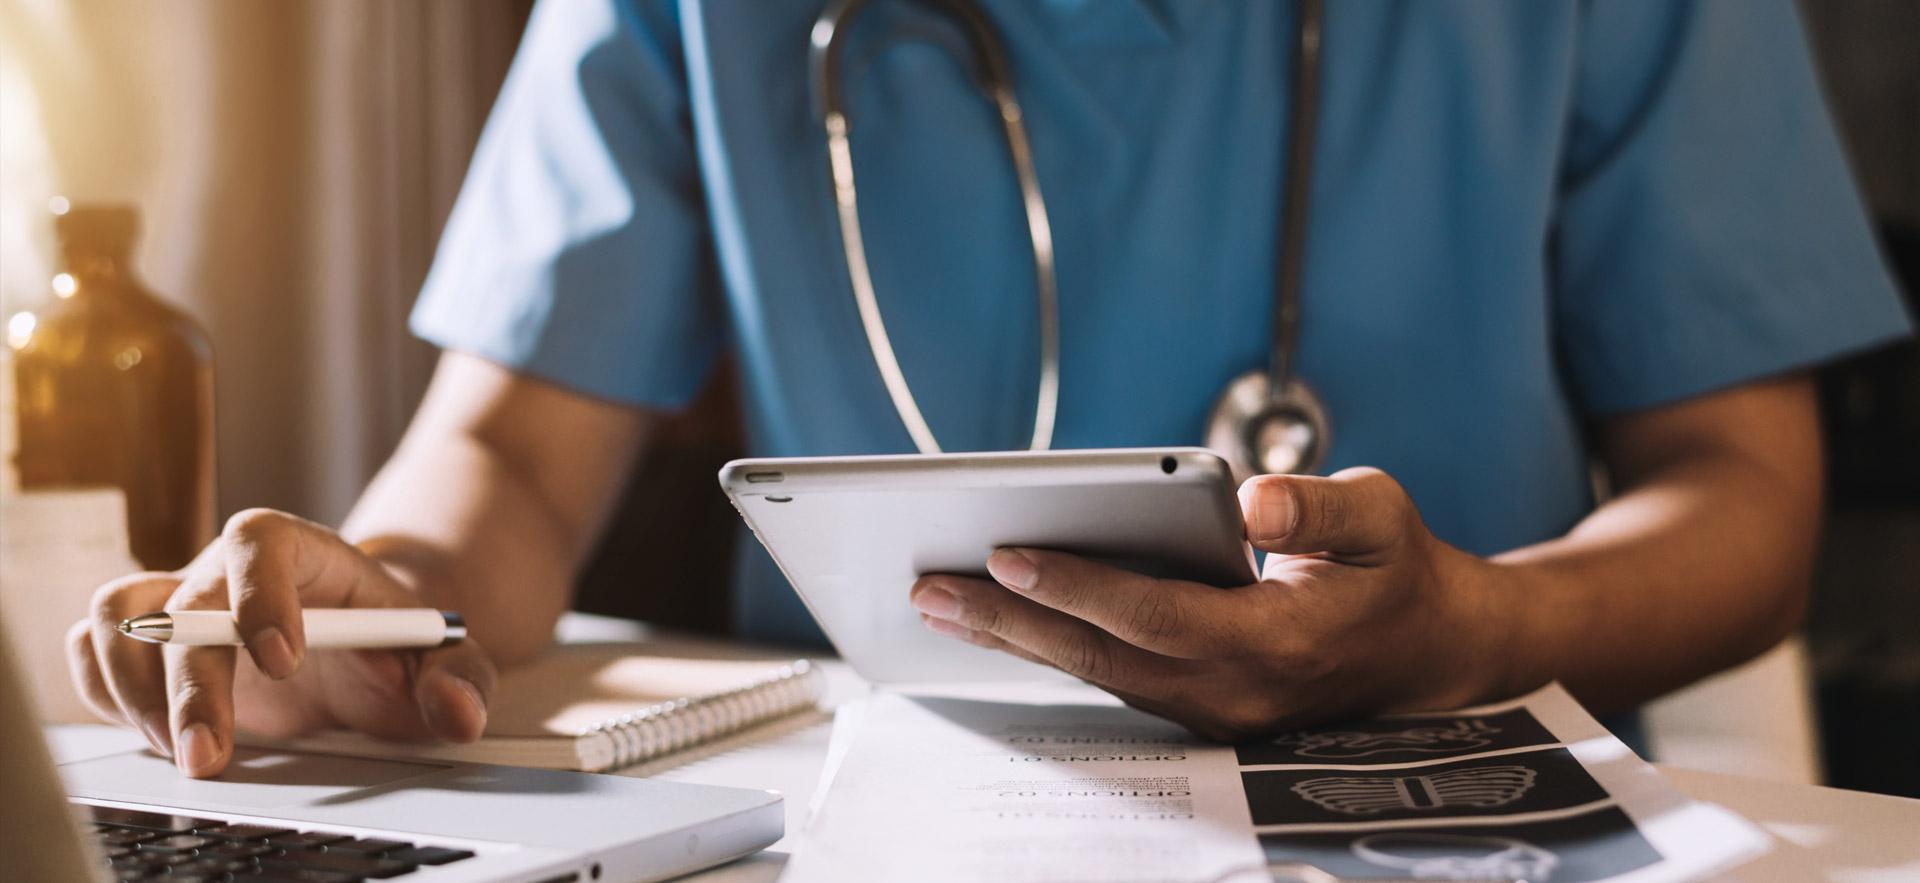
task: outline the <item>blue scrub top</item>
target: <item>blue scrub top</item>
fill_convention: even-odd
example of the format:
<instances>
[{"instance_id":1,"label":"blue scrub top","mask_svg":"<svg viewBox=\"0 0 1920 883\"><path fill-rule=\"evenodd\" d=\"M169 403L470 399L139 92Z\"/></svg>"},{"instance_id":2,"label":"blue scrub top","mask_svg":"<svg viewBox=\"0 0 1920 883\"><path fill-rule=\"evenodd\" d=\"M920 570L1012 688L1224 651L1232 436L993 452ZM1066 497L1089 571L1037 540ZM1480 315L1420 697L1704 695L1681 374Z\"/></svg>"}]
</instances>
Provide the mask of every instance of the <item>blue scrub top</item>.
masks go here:
<instances>
[{"instance_id":1,"label":"blue scrub top","mask_svg":"<svg viewBox=\"0 0 1920 883\"><path fill-rule=\"evenodd\" d=\"M1366 463L1404 483L1439 538L1485 555L1559 536L1592 509L1585 424L1813 364L1905 334L1909 324L1880 264L1819 93L1790 0L1698 2L1340 2L1327 5L1322 113L1316 152L1298 369L1324 396L1335 428L1328 470ZM824 142L808 90L807 47L820 2L567 0L538 7L478 149L412 322L421 337L602 398L662 409L687 403L722 350L741 361L752 450L762 456L912 451L862 335L836 225ZM1292 3L1119 0L981 0L1005 41L1057 241L1062 363L1056 448L1198 444L1212 400L1233 376L1266 364L1296 7ZM876 0L849 36L846 76L866 242L879 299L904 371L944 448L1017 449L1030 435L1037 374L1037 328L1030 246L1000 126L963 66L955 27L913 3ZM741 632L762 639L820 641L816 626L755 543L744 542L736 608Z\"/></svg>"}]
</instances>

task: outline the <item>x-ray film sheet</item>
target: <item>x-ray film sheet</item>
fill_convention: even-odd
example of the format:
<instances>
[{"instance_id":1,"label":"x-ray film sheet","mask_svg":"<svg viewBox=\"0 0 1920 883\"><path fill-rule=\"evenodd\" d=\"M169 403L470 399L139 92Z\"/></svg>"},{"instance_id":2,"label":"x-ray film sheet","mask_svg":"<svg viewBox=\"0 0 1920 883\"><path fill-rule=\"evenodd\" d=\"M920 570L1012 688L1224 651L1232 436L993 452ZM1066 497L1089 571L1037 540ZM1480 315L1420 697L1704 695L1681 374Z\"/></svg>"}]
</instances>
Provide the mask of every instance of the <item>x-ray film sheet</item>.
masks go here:
<instances>
[{"instance_id":1,"label":"x-ray film sheet","mask_svg":"<svg viewBox=\"0 0 1920 883\"><path fill-rule=\"evenodd\" d=\"M1362 880L1384 876L1419 879L1460 880L1545 880L1569 883L1610 879L1657 864L1663 858L1640 833L1633 821L1618 808L1601 808L1565 818L1482 827L1429 827L1386 829L1368 832L1277 835L1260 835L1270 862L1306 862L1343 878Z\"/></svg>"},{"instance_id":2,"label":"x-ray film sheet","mask_svg":"<svg viewBox=\"0 0 1920 883\"><path fill-rule=\"evenodd\" d=\"M1760 831L1727 811L1687 799L1590 716L1556 684L1515 701L1447 714L1389 717L1292 733L1235 748L1254 825L1269 863L1305 862L1346 879L1526 880L1559 882L1683 880L1715 872L1764 851L1768 839Z\"/></svg>"}]
</instances>

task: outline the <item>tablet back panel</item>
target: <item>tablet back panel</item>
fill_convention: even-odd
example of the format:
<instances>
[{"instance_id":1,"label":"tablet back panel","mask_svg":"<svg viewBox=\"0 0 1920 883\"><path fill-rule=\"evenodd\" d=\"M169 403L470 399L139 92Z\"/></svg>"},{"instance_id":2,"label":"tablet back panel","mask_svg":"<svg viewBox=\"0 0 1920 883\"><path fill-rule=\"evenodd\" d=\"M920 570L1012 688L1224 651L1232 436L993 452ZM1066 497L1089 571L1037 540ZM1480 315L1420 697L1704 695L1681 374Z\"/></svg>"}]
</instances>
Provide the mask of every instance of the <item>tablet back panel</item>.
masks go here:
<instances>
[{"instance_id":1,"label":"tablet back panel","mask_svg":"<svg viewBox=\"0 0 1920 883\"><path fill-rule=\"evenodd\" d=\"M929 633L908 601L911 585L921 574L946 573L986 577L985 560L997 546L1025 546L1074 552L1142 572L1225 587L1248 584L1256 578L1230 473L1218 456L1197 447L951 455L739 460L728 464L719 476L734 504L786 575L839 652L863 678L880 683L1017 680L1059 676L1050 669Z\"/></svg>"}]
</instances>

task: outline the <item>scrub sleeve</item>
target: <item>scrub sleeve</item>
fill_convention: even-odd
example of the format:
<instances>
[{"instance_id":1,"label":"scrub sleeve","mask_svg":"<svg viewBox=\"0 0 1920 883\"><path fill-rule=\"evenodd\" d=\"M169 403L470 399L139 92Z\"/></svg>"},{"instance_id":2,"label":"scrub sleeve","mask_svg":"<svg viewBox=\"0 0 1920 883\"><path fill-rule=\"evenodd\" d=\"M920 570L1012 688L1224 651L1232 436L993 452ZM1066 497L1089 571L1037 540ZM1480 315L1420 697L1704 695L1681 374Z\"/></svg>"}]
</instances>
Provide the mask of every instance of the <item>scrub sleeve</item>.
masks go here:
<instances>
[{"instance_id":1,"label":"scrub sleeve","mask_svg":"<svg viewBox=\"0 0 1920 883\"><path fill-rule=\"evenodd\" d=\"M596 397L643 406L677 409L695 395L723 342L723 309L697 166L678 29L665 4L623 5L600 2L539 3L482 137L410 323L415 334L444 348L467 352Z\"/></svg>"},{"instance_id":2,"label":"scrub sleeve","mask_svg":"<svg viewBox=\"0 0 1920 883\"><path fill-rule=\"evenodd\" d=\"M1793 370L1907 335L1909 325L1876 248L1823 102L1796 12L1789 1L1743 2L1606 2L1588 4L1566 144L1556 227L1549 238L1555 257L1554 313L1566 369L1584 412L1592 417L1647 408Z\"/></svg>"}]
</instances>

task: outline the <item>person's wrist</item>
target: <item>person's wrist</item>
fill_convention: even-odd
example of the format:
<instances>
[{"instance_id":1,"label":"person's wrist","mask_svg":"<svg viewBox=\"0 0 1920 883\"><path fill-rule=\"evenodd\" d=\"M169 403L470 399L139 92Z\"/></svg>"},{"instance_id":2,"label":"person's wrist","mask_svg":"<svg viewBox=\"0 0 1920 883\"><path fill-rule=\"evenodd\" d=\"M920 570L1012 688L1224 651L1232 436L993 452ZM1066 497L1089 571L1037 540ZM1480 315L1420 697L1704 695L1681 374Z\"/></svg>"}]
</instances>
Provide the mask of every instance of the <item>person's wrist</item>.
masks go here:
<instances>
[{"instance_id":1,"label":"person's wrist","mask_svg":"<svg viewBox=\"0 0 1920 883\"><path fill-rule=\"evenodd\" d=\"M1551 680L1550 647L1541 638L1538 616L1541 593L1525 569L1476 556L1443 544L1438 567L1443 583L1441 595L1449 601L1442 633L1457 641L1460 664L1443 696L1443 705L1459 707L1501 700L1529 692Z\"/></svg>"},{"instance_id":2,"label":"person's wrist","mask_svg":"<svg viewBox=\"0 0 1920 883\"><path fill-rule=\"evenodd\" d=\"M434 582L429 575L435 563L430 557L404 543L396 543L379 538L351 542L352 546L373 562L392 583L423 599L422 606L432 606L425 601L428 583Z\"/></svg>"},{"instance_id":3,"label":"person's wrist","mask_svg":"<svg viewBox=\"0 0 1920 883\"><path fill-rule=\"evenodd\" d=\"M1486 645L1491 654L1486 666L1483 687L1491 701L1526 694L1554 680L1559 669L1556 658L1560 642L1552 635L1550 614L1552 599L1543 575L1523 564L1476 558L1480 565L1477 575L1485 593L1484 616L1489 628Z\"/></svg>"}]
</instances>

